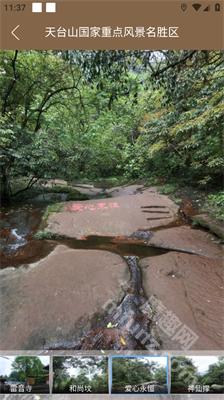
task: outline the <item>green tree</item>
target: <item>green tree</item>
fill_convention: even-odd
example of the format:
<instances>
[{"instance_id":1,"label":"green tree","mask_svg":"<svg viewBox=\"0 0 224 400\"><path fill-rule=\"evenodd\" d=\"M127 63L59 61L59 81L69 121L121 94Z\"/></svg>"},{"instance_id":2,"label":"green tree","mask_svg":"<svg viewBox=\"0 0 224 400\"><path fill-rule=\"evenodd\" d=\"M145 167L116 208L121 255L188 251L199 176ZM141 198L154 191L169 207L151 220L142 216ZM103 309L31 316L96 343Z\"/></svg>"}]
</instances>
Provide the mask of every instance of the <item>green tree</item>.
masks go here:
<instances>
[{"instance_id":1,"label":"green tree","mask_svg":"<svg viewBox=\"0 0 224 400\"><path fill-rule=\"evenodd\" d=\"M118 392L124 390L125 385L132 385L145 383L155 379L156 366L156 362L152 361L153 362L146 362L142 359L130 358L114 358L112 367L113 369L113 390Z\"/></svg>"},{"instance_id":2,"label":"green tree","mask_svg":"<svg viewBox=\"0 0 224 400\"><path fill-rule=\"evenodd\" d=\"M154 377L155 380L159 382L158 383L162 384L166 384L167 380L167 373L165 368L164 367L160 367L155 370Z\"/></svg>"},{"instance_id":3,"label":"green tree","mask_svg":"<svg viewBox=\"0 0 224 400\"><path fill-rule=\"evenodd\" d=\"M224 96L223 85L224 80L222 64L224 55L220 52L179 52L169 51L164 53L162 64L154 73L149 76L149 80L156 91L151 102L152 89L148 91L150 98L146 117L142 122L140 129L141 133L135 145L136 151L136 156L133 162L135 165L141 163L143 167L143 171L152 173L156 176L162 176L166 178L178 177L185 183L194 182L203 186L210 184L216 185L221 183L222 172L224 164L222 146L222 137L224 125L224 105L223 100Z\"/></svg>"},{"instance_id":4,"label":"green tree","mask_svg":"<svg viewBox=\"0 0 224 400\"><path fill-rule=\"evenodd\" d=\"M41 177L48 173L55 173L57 162L62 159L63 151L58 150L59 135L48 127L50 111L57 109L59 114L62 108L67 106L67 95L76 96L80 100L79 84L81 76L77 69L68 65L59 57L54 56L51 52L26 51L22 52L2 51L0 57L0 87L3 94L0 102L1 112L0 120L1 124L0 146L1 154L0 160L1 176L1 201L5 203L9 202L11 195L11 179L20 176L24 176L28 178L27 188L31 187Z\"/></svg>"},{"instance_id":5,"label":"green tree","mask_svg":"<svg viewBox=\"0 0 224 400\"><path fill-rule=\"evenodd\" d=\"M219 357L218 362L210 365L208 371L203 377L203 384L208 385L216 384L220 385L224 385L224 357Z\"/></svg>"},{"instance_id":6,"label":"green tree","mask_svg":"<svg viewBox=\"0 0 224 400\"><path fill-rule=\"evenodd\" d=\"M16 357L12 364L12 371L10 375L10 378L14 380L18 380L23 382L25 381L27 377L39 378L43 377L44 372L43 367L44 369L44 366L39 358L34 356L19 356L17 357Z\"/></svg>"},{"instance_id":7,"label":"green tree","mask_svg":"<svg viewBox=\"0 0 224 400\"><path fill-rule=\"evenodd\" d=\"M58 178L69 180L86 178L91 179L119 176L136 179L154 177L164 180L178 179L183 184L193 183L203 188L220 186L223 167L222 135L224 126L223 83L223 53L216 51L95 51L70 51L2 51L0 55L0 87L2 94L0 101L0 160L1 180L0 184L1 202L6 204L20 193L34 186L39 179ZM22 187L15 188L15 184L21 177L24 181Z\"/></svg>"},{"instance_id":8,"label":"green tree","mask_svg":"<svg viewBox=\"0 0 224 400\"><path fill-rule=\"evenodd\" d=\"M108 368L107 364L108 362L106 357L80 357L54 357L54 391L69 391L69 385L90 385L93 392L103 393L108 391L108 374L107 370ZM75 370L74 375L73 376L69 370L72 368Z\"/></svg>"}]
</instances>

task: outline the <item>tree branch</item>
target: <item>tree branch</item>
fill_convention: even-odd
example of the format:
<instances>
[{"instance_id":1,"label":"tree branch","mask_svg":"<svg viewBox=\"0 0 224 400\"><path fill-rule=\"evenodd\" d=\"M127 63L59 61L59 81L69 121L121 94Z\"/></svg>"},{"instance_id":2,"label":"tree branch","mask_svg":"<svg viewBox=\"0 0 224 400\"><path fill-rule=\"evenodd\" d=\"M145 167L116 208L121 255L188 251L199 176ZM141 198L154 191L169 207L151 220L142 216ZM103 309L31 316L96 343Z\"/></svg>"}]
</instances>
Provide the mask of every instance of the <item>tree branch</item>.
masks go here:
<instances>
[{"instance_id":1,"label":"tree branch","mask_svg":"<svg viewBox=\"0 0 224 400\"><path fill-rule=\"evenodd\" d=\"M3 115L5 115L7 110L7 105L8 99L13 89L18 77L17 78L16 69L16 63L18 54L18 50L16 50L14 56L14 57L12 60L13 78L10 84L9 85L8 89L3 97L2 114Z\"/></svg>"},{"instance_id":2,"label":"tree branch","mask_svg":"<svg viewBox=\"0 0 224 400\"><path fill-rule=\"evenodd\" d=\"M153 75L155 77L157 77L161 74L168 70L168 69L173 68L178 65L183 64L187 59L192 58L192 57L196 52L196 50L193 50L182 58L172 63L167 65L163 68L161 70L157 70Z\"/></svg>"},{"instance_id":3,"label":"tree branch","mask_svg":"<svg viewBox=\"0 0 224 400\"><path fill-rule=\"evenodd\" d=\"M37 132L40 128L40 121L42 114L45 110L45 106L48 101L54 96L57 94L61 93L61 92L70 90L77 89L76 84L72 86L59 88L50 93L46 95L45 96L40 105L36 111L39 111L38 114L36 122L36 126L35 127L34 132Z\"/></svg>"},{"instance_id":4,"label":"tree branch","mask_svg":"<svg viewBox=\"0 0 224 400\"><path fill-rule=\"evenodd\" d=\"M27 186L24 188L18 191L13 194L12 193L12 197L16 196L21 193L31 188L40 178L34 177L32 177L29 181Z\"/></svg>"}]
</instances>

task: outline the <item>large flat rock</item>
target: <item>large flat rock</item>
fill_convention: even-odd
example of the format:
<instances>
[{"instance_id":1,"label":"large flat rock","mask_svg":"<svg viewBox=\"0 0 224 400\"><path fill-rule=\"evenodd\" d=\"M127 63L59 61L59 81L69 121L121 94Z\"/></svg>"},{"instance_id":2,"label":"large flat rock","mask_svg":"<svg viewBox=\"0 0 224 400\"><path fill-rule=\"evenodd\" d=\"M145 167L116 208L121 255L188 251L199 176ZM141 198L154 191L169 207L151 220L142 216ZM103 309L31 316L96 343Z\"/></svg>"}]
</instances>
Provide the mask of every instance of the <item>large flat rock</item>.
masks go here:
<instances>
[{"instance_id":1,"label":"large flat rock","mask_svg":"<svg viewBox=\"0 0 224 400\"><path fill-rule=\"evenodd\" d=\"M56 234L63 235L74 238L81 238L92 235L107 236L127 236L138 230L145 230L160 226L165 226L176 219L177 210L177 206L166 196L158 194L155 189L147 189L143 191L137 191L131 187L124 188L125 194L121 196L99 200L91 200L79 202L67 202L61 212L57 213L51 214L48 220L46 230ZM126 194L128 191L132 194Z\"/></svg>"},{"instance_id":2,"label":"large flat rock","mask_svg":"<svg viewBox=\"0 0 224 400\"><path fill-rule=\"evenodd\" d=\"M129 281L129 270L124 260L119 256L105 251L91 250L87 251L70 249L60 244L48 257L26 268L15 269L7 269L0 271L0 301L1 305L0 324L0 350L27 349L41 349L49 342L62 342L67 339L71 341L75 332L85 326L89 319L95 313L103 313L102 307L108 300L119 301L124 294L119 283Z\"/></svg>"},{"instance_id":3,"label":"large flat rock","mask_svg":"<svg viewBox=\"0 0 224 400\"><path fill-rule=\"evenodd\" d=\"M152 188L148 189L143 186L144 185L135 184L133 185L128 185L113 187L109 189L106 190L106 192L109 196L114 197L118 197L126 195L135 195L143 192L146 190L151 192L149 193L152 193L156 191L156 188Z\"/></svg>"},{"instance_id":4,"label":"large flat rock","mask_svg":"<svg viewBox=\"0 0 224 400\"><path fill-rule=\"evenodd\" d=\"M143 287L148 297L153 296L159 300L166 309L164 313L168 310L178 317L181 322L189 327L199 337L192 347L193 350L212 350L223 349L224 343L224 326L223 309L224 305L223 298L224 291L223 268L222 260L215 260L200 256L171 252L167 254L155 257L145 258L139 262L143 272ZM160 329L158 324L159 335L162 340L162 349L173 349L180 350L181 346L179 342L171 339L174 335L169 336L165 331L171 319L171 315L165 323L165 328Z\"/></svg>"},{"instance_id":5,"label":"large flat rock","mask_svg":"<svg viewBox=\"0 0 224 400\"><path fill-rule=\"evenodd\" d=\"M71 186L78 191L79 191L79 193L89 196L90 198L104 194L106 194L105 193L104 189L95 187L93 185L89 185L80 183L81 184L76 184Z\"/></svg>"},{"instance_id":6,"label":"large flat rock","mask_svg":"<svg viewBox=\"0 0 224 400\"><path fill-rule=\"evenodd\" d=\"M194 216L193 215L192 219L194 222L200 226L204 227L208 229L219 237L224 240L224 223L215 220L210 216L206 214L199 214Z\"/></svg>"},{"instance_id":7,"label":"large flat rock","mask_svg":"<svg viewBox=\"0 0 224 400\"><path fill-rule=\"evenodd\" d=\"M150 244L160 247L168 248L177 250L190 252L198 254L213 258L223 258L223 246L218 243L213 235L208 232L194 229L189 226L180 226L161 230L155 232L150 240Z\"/></svg>"}]
</instances>

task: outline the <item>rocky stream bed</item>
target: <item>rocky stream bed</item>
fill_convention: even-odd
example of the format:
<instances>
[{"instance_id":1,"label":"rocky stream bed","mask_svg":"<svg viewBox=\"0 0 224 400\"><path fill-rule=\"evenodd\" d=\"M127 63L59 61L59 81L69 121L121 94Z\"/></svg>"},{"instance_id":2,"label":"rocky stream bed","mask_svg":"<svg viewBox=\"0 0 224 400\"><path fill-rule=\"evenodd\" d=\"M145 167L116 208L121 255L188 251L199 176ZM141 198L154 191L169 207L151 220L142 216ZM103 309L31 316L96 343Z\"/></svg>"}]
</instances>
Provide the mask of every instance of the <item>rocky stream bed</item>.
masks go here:
<instances>
[{"instance_id":1,"label":"rocky stream bed","mask_svg":"<svg viewBox=\"0 0 224 400\"><path fill-rule=\"evenodd\" d=\"M200 350L223 349L223 296L224 286L223 279L222 246L216 237L204 230L194 229L181 218L176 204L166 196L159 194L155 188L146 188L141 185L135 185L115 188L108 190L80 184L77 189L88 196L90 200L80 201L65 201L58 212L50 213L44 227L40 226L46 235L44 240L35 239L34 234L38 229L46 205L39 202L3 209L1 215L1 242L2 246L1 261L0 301L1 305L0 324L2 328L0 334L0 349L44 349L111 350L180 349L181 343L175 339L175 322L178 329L186 327L195 335L196 339L190 349ZM173 319L173 329L164 328L164 322L161 318L161 307L163 307L163 317L168 316Z\"/></svg>"}]
</instances>

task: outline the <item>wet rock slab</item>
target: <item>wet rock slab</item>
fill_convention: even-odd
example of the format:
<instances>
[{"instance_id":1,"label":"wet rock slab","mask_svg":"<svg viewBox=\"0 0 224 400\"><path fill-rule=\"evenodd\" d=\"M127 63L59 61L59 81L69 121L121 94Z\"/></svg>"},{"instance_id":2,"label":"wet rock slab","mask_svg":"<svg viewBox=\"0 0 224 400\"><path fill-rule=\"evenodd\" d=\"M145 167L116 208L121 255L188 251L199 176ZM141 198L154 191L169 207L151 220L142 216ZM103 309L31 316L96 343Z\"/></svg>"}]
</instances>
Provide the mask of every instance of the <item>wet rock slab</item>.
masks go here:
<instances>
[{"instance_id":1,"label":"wet rock slab","mask_svg":"<svg viewBox=\"0 0 224 400\"><path fill-rule=\"evenodd\" d=\"M71 342L72 334L86 325L86 321L96 313L102 313L105 302L113 300L119 302L124 294L120 283L129 281L129 272L126 262L119 256L106 251L90 250L73 250L59 244L52 253L42 260L25 268L15 269L6 269L1 271L0 290L1 296L0 301L1 305L0 324L1 328L0 335L0 350L27 349L43 349L47 342L62 342L68 338Z\"/></svg>"},{"instance_id":2,"label":"wet rock slab","mask_svg":"<svg viewBox=\"0 0 224 400\"><path fill-rule=\"evenodd\" d=\"M214 233L223 240L224 240L224 223L223 223L216 221L209 216L205 214L200 214L192 217L193 222L194 222L199 225L208 229L212 232Z\"/></svg>"},{"instance_id":3,"label":"wet rock slab","mask_svg":"<svg viewBox=\"0 0 224 400\"><path fill-rule=\"evenodd\" d=\"M175 252L171 252L164 255L142 259L140 263L143 275L143 287L148 297L152 296L159 300L164 307L165 305L165 310L161 315L165 315L167 311L171 312L167 321L160 326L159 319L159 309L156 305L157 315L157 327L162 344L161 349L173 349L180 350L182 346L178 340L172 340L175 334L170 334L168 327L171 320L171 315L178 317L182 324L186 325L198 336L198 340L194 343L191 349L200 350L214 350L223 349L224 344L223 337L224 318L223 317L223 308L224 304L223 299L224 290L223 271L223 265L222 260L208 258L195 255L183 254ZM173 327L176 323L173 319Z\"/></svg>"},{"instance_id":4,"label":"wet rock slab","mask_svg":"<svg viewBox=\"0 0 224 400\"><path fill-rule=\"evenodd\" d=\"M90 198L104 194L106 195L106 191L105 190L101 188L97 188L92 185L83 184L79 183L81 184L76 184L72 186L75 189L81 194L83 194L89 196Z\"/></svg>"},{"instance_id":5,"label":"wet rock slab","mask_svg":"<svg viewBox=\"0 0 224 400\"><path fill-rule=\"evenodd\" d=\"M135 190L129 188L130 194L126 194L128 190L126 186L124 195L122 196L100 200L93 200L78 202L67 202L61 212L50 215L46 229L52 233L74 238L81 238L92 235L107 236L128 236L138 230L145 230L160 226L165 226L169 223L175 221L178 207L166 196L158 194L154 189Z\"/></svg>"},{"instance_id":6,"label":"wet rock slab","mask_svg":"<svg viewBox=\"0 0 224 400\"><path fill-rule=\"evenodd\" d=\"M155 231L150 239L149 244L160 247L169 249L173 249L179 251L185 251L189 252L193 254L203 255L212 258L223 258L223 246L218 243L216 238L208 232L194 229L189 226L181 226Z\"/></svg>"}]
</instances>

